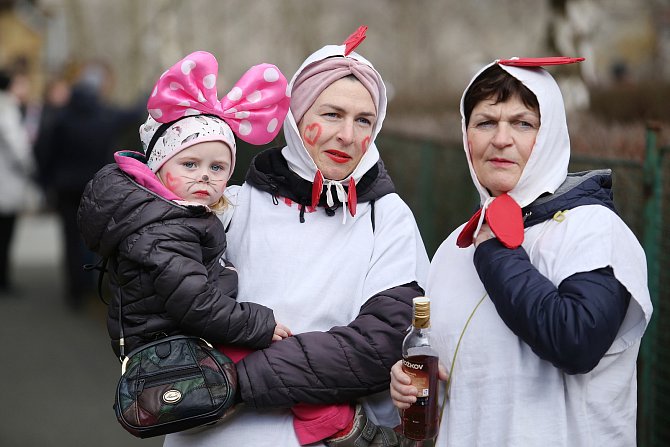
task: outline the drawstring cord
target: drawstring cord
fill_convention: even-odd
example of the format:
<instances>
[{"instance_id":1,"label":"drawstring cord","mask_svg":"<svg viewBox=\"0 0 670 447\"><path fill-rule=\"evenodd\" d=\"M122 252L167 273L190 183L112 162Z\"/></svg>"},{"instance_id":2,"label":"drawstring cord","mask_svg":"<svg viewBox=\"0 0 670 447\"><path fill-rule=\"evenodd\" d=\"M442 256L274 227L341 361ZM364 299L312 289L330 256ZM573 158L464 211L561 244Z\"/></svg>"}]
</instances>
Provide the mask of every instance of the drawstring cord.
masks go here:
<instances>
[{"instance_id":1,"label":"drawstring cord","mask_svg":"<svg viewBox=\"0 0 670 447\"><path fill-rule=\"evenodd\" d=\"M333 194L333 187L335 190L335 195L338 201L342 204L343 212L343 216L342 223L345 224L347 219L347 211L351 214L352 218L356 214L357 198L356 183L353 177L349 177L348 188L348 193L340 181L336 181L324 178L320 170L317 170L312 184L311 199L311 206L316 209L323 191L324 185L326 190L326 213L330 216L334 215L334 210L338 208L335 204L335 198ZM300 222L304 224L304 204L300 209Z\"/></svg>"},{"instance_id":2,"label":"drawstring cord","mask_svg":"<svg viewBox=\"0 0 670 447\"><path fill-rule=\"evenodd\" d=\"M324 179L324 184L326 187L326 200L328 207L332 208L335 204L331 187L334 187L336 192L337 198L342 204L343 212L343 219L342 224L346 223L347 209L348 196L343 186L340 182L327 179Z\"/></svg>"},{"instance_id":3,"label":"drawstring cord","mask_svg":"<svg viewBox=\"0 0 670 447\"><path fill-rule=\"evenodd\" d=\"M438 422L438 427L441 423L449 394L453 376L454 368L458 352L464 335L475 313L484 300L489 295L486 292L477 303L468 317L458 339L452 359L448 374L447 380L445 386L445 391L439 411L440 412ZM437 435L435 438L435 446L437 439Z\"/></svg>"}]
</instances>

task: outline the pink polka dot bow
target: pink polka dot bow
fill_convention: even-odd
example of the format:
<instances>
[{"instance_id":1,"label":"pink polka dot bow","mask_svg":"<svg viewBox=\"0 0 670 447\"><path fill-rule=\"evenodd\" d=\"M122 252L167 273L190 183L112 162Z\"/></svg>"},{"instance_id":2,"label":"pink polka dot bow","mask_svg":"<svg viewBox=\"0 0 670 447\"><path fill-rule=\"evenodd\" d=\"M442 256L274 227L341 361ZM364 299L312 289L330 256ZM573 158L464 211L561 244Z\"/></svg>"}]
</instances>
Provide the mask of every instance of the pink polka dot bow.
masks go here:
<instances>
[{"instance_id":1,"label":"pink polka dot bow","mask_svg":"<svg viewBox=\"0 0 670 447\"><path fill-rule=\"evenodd\" d=\"M262 64L251 67L219 102L217 95L218 62L210 52L198 51L188 55L165 72L156 83L147 105L148 111L152 118L161 123L168 123L186 116L205 114L215 115L224 120L238 137L247 142L256 145L265 144L273 140L279 131L289 107L290 99L287 95L287 80L278 68L271 64Z\"/></svg>"}]
</instances>

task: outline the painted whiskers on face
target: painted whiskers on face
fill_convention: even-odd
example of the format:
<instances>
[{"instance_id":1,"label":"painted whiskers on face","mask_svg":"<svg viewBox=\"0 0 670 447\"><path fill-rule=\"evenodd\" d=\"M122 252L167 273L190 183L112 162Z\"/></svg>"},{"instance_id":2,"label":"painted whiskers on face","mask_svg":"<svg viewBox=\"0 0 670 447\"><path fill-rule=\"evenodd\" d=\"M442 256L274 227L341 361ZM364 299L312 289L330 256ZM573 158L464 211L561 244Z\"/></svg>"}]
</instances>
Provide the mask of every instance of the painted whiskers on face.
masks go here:
<instances>
[{"instance_id":1,"label":"painted whiskers on face","mask_svg":"<svg viewBox=\"0 0 670 447\"><path fill-rule=\"evenodd\" d=\"M217 179L211 178L207 175L202 175L200 178L183 175L182 177L186 180L185 184L186 184L189 190L193 190L194 187L197 187L202 184L205 185L210 186L215 189L222 183L225 187L224 179Z\"/></svg>"}]
</instances>

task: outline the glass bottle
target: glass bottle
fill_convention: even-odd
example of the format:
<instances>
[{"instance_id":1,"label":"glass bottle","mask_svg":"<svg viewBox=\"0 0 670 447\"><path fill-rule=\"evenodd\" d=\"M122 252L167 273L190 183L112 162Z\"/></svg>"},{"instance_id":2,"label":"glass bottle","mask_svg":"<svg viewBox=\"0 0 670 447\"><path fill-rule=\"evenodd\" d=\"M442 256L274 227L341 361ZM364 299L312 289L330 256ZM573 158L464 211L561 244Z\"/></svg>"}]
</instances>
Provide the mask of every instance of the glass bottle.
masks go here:
<instances>
[{"instance_id":1,"label":"glass bottle","mask_svg":"<svg viewBox=\"0 0 670 447\"><path fill-rule=\"evenodd\" d=\"M418 297L413 299L413 318L412 325L403 342L402 349L403 358L402 363L403 371L411 377L412 383L418 390L418 394L416 402L402 412L402 427L403 433L407 438L419 441L431 439L437 435L439 423L438 400L438 356L435 350L431 347L429 338L430 318L430 300L426 297Z\"/></svg>"}]
</instances>

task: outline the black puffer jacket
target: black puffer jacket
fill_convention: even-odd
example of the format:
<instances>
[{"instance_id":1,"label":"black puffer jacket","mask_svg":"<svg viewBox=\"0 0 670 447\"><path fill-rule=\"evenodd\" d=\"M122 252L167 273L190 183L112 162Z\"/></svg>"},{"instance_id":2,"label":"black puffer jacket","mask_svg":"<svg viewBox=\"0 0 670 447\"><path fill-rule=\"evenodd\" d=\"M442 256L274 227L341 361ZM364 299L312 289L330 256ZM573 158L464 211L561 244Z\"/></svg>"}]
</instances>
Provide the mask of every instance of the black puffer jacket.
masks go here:
<instances>
[{"instance_id":1,"label":"black puffer jacket","mask_svg":"<svg viewBox=\"0 0 670 447\"><path fill-rule=\"evenodd\" d=\"M223 267L220 261L226 247L224 228L218 218L201 206L186 207L167 200L136 183L115 164L110 164L101 169L87 185L79 208L78 219L81 233L88 247L103 257L109 258L108 268L113 295L108 314L108 329L115 353L119 355L119 302L123 301L123 325L127 353L145 342L162 336L183 333L202 337L213 343L234 344L251 348L264 348L270 344L276 323L270 309L254 303L239 303L235 300L237 288L237 275L234 270Z\"/></svg>"},{"instance_id":2,"label":"black puffer jacket","mask_svg":"<svg viewBox=\"0 0 670 447\"><path fill-rule=\"evenodd\" d=\"M349 402L373 393L388 390L390 380L389 369L401 356L402 341L411 322L412 299L425 293L416 282L394 286L367 299L356 318L346 326L338 326L324 332L301 333L272 344L269 348L254 352L238 363L238 377L242 400L249 406L260 408L293 406L297 403L322 403ZM304 180L290 170L279 149L269 149L255 157L245 180L255 188L276 196L286 197L301 205L300 210L311 203L312 183ZM396 190L380 159L362 178L356 185L358 203L372 202ZM317 213L324 212L335 219L337 215L325 206L325 186ZM298 216L305 211L296 211L296 221L300 220L305 225L312 224L307 216ZM375 217L371 213L371 238L374 233ZM335 207L342 206L336 199Z\"/></svg>"}]
</instances>

